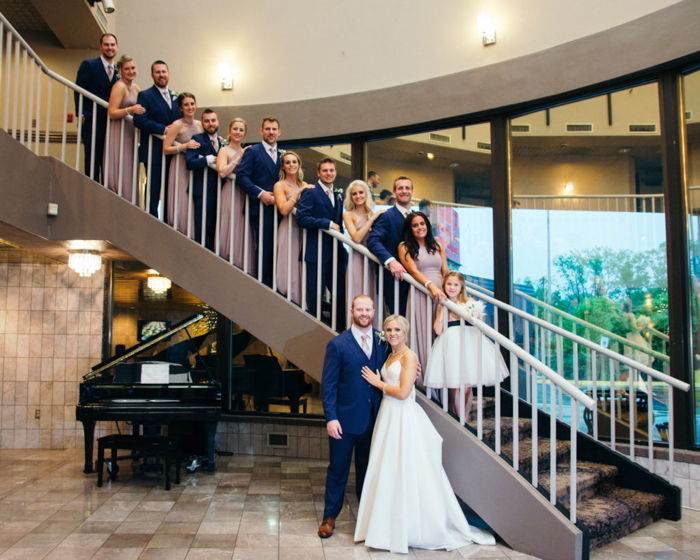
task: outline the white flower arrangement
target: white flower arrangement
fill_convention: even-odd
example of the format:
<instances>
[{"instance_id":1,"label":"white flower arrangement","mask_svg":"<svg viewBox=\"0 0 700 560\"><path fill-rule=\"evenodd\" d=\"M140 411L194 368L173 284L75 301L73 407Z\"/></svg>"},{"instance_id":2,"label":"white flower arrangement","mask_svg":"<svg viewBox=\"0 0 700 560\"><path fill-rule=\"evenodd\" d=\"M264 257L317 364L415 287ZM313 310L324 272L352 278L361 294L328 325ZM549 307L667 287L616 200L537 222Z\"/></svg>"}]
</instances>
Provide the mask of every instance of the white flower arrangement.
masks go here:
<instances>
[{"instance_id":1,"label":"white flower arrangement","mask_svg":"<svg viewBox=\"0 0 700 560\"><path fill-rule=\"evenodd\" d=\"M374 334L375 338L381 343L386 343L386 337L384 331L380 331L378 330L374 332Z\"/></svg>"},{"instance_id":2,"label":"white flower arrangement","mask_svg":"<svg viewBox=\"0 0 700 560\"><path fill-rule=\"evenodd\" d=\"M470 298L464 305L464 309L467 316L474 319L483 320L484 315L485 311L485 304L479 300L475 300Z\"/></svg>"}]
</instances>

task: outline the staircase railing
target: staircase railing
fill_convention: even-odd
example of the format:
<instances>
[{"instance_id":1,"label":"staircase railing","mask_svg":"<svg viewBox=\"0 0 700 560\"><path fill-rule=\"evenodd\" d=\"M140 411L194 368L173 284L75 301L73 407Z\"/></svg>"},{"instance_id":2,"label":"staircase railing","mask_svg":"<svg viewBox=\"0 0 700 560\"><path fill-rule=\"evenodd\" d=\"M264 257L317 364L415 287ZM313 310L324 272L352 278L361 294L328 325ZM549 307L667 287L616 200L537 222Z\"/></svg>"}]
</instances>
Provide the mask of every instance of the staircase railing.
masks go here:
<instances>
[{"instance_id":1,"label":"staircase railing","mask_svg":"<svg viewBox=\"0 0 700 560\"><path fill-rule=\"evenodd\" d=\"M582 419L592 418L592 436L603 440L598 415L608 410L611 425L609 443L615 449L618 423L623 420L620 393L627 393L627 402L634 403L638 387L644 386L650 402L663 390L669 410L668 444L673 478L673 388L689 391L688 385L525 312L469 287L469 293L507 314L510 338L499 333L499 314L494 312L489 321L473 318L447 300L445 307L478 330L480 338L491 341L495 359L499 359L502 349L509 353L510 392L530 404L531 440L527 449L522 449L519 437L519 410L517 398L513 403L513 448L509 463L517 472L523 456L531 455L530 483L538 485L538 458L547 451L541 447L538 435L538 409L550 412L549 441L550 502L557 502L557 466L565 460L557 456L557 418L569 424L570 520L576 521L577 434ZM373 295L378 303L377 324L381 324L384 313L383 276L389 273L366 248L338 232L306 228L301 233L291 217L280 228L280 213L274 212L272 259L271 297L284 297L304 310L313 308L316 319L327 322L335 331L345 328L339 318L348 312L353 297L362 293ZM5 96L4 129L37 155L52 155L78 171L85 159L80 150L83 123L78 118L73 155L67 148L73 141L66 128L69 93L77 97L78 113L86 101L105 107L107 103L49 70L0 13L0 45L6 45L0 55L0 76ZM236 184L234 178L218 178L216 196L215 239L208 247L219 256L261 281L270 253L264 251L265 219L256 220L251 214L251 200ZM195 212L200 212L193 202L193 172L188 172L185 184L179 183L183 154L178 154L169 159L172 179L168 185L162 173L159 200L163 206L169 192L171 207L184 209L185 223L178 223L178 212L166 216L166 224L195 242L207 246L207 188L202 190L201 229L194 231ZM151 168L147 164L145 183L136 157L131 163L124 155L137 153L133 140L127 146L126 119L106 123L108 139L111 126L119 126L118 181L108 172L98 179L118 196L146 211L149 207ZM425 288L407 276L411 348L425 347L424 363L431 353L433 302ZM331 296L325 307L321 265L316 270L316 292L307 294L310 266L303 257L312 235L317 237L317 262L321 262L323 241L330 235L332 244L331 293L336 297L344 283L347 287L345 302ZM60 137L52 133L51 105L62 97L51 90L54 83L63 87ZM479 379L476 395L476 435L483 440L485 425L483 388ZM502 453L501 428L503 423L500 390L495 390L495 450ZM632 457L637 436L635 406L628 406L630 453ZM653 456L652 414L647 415L648 450L651 469L656 471ZM98 140L96 114L93 110L90 140L92 148ZM347 249L349 262L346 275L338 266L338 256ZM399 309L399 280L394 278L394 298L391 307ZM97 165L92 149L86 172L94 176ZM152 137L141 136L141 142L148 142L149 153L158 156ZM416 308L424 303L426 320L418 325ZM586 367L581 369L579 347L585 348ZM124 197L126 180L134 180L129 197ZM573 368L564 369L564 353L573 360ZM591 372L590 384L583 384L582 372ZM281 228L286 228L286 244L279 243ZM296 277L301 278L300 293L294 287ZM461 423L467 420L463 407L459 413ZM460 388L460 402L464 403L465 387ZM109 155L105 155L104 168L109 168ZM40 78L42 74L48 77L45 85ZM483 364L483 351L476 359ZM627 379L622 379L623 370L629 372ZM50 145L60 141L60 150ZM164 168L168 161L160 154ZM567 378L566 371L573 372L573 378ZM601 388L608 393L601 399ZM41 128L42 114L46 124Z\"/></svg>"},{"instance_id":2,"label":"staircase railing","mask_svg":"<svg viewBox=\"0 0 700 560\"><path fill-rule=\"evenodd\" d=\"M634 194L625 195L621 194L612 194L608 195L513 195L514 207L521 209L568 210L627 212L639 212L646 213L663 212L663 194L650 194L646 195Z\"/></svg>"}]
</instances>

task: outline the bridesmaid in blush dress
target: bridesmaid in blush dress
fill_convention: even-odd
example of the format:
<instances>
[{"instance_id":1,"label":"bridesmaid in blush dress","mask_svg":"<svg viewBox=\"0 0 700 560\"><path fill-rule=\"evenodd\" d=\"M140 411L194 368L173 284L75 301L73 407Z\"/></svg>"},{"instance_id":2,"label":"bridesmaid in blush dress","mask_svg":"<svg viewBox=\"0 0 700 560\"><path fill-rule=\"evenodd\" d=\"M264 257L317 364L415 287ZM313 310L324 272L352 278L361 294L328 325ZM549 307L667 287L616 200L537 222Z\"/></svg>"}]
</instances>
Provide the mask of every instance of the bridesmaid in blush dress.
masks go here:
<instances>
[{"instance_id":1,"label":"bridesmaid in blush dress","mask_svg":"<svg viewBox=\"0 0 700 560\"><path fill-rule=\"evenodd\" d=\"M187 169L184 152L188 149L197 149L201 145L191 137L203 132L201 122L195 119L196 107L196 100L194 94L187 92L183 92L178 96L177 101L183 116L167 127L163 147L163 151L166 155L175 154L170 163L168 179L167 202L167 223L172 226L176 225L177 230L186 235L188 234L189 208L189 181L190 173Z\"/></svg>"},{"instance_id":2,"label":"bridesmaid in blush dress","mask_svg":"<svg viewBox=\"0 0 700 560\"><path fill-rule=\"evenodd\" d=\"M131 120L126 118L127 115L142 114L146 111L141 105L136 103L137 96L140 90L134 82L136 75L136 66L133 58L124 54L118 61L116 65L120 78L114 85L110 93L108 113L110 119L108 136L106 144L103 167L106 171L106 186L114 192L119 193L127 200L137 203L135 189L137 174L134 167L135 137L135 128Z\"/></svg>"},{"instance_id":3,"label":"bridesmaid in blush dress","mask_svg":"<svg viewBox=\"0 0 700 560\"><path fill-rule=\"evenodd\" d=\"M273 192L277 209L282 216L278 226L277 237L276 276L277 291L286 296L289 288L289 298L297 304L301 305L301 284L302 262L300 257L301 247L301 231L294 217L297 202L303 191L314 187L303 181L303 173L299 156L295 152L287 151L282 157L282 165L280 171L280 180L273 186Z\"/></svg>"},{"instance_id":4,"label":"bridesmaid in blush dress","mask_svg":"<svg viewBox=\"0 0 700 560\"><path fill-rule=\"evenodd\" d=\"M350 183L345 194L343 220L347 231L353 241L366 247L367 238L374 221L385 211L373 212L374 202L368 184L361 180L355 180ZM374 298L374 293L376 286L376 265L368 259L365 271L365 257L357 251L352 251L351 264L348 268L348 276L347 285L351 291L348 295L348 301L352 301L355 296L363 294L369 295Z\"/></svg>"},{"instance_id":5,"label":"bridesmaid in blush dress","mask_svg":"<svg viewBox=\"0 0 700 560\"><path fill-rule=\"evenodd\" d=\"M243 268L245 235L246 227L243 212L246 196L240 189L234 188L236 171L246 149L242 147L242 142L247 133L247 124L244 119L237 117L230 122L228 128L228 144L220 149L217 156L216 165L219 176L225 180L222 185L219 200L221 201L219 213L219 255L226 260L231 260L231 232L233 228L233 242L234 246L232 263L240 268ZM254 274L253 268L253 251L249 248L248 255L248 271ZM232 205L235 205L234 218L232 224ZM253 234L249 231L248 236L249 244Z\"/></svg>"},{"instance_id":6,"label":"bridesmaid in blush dress","mask_svg":"<svg viewBox=\"0 0 700 560\"><path fill-rule=\"evenodd\" d=\"M419 283L426 287L436 303L445 295L442 289L442 278L448 271L446 256L444 249L433 236L430 221L423 212L412 212L406 216L403 229L402 241L399 245L399 258L406 271ZM427 355L428 349L432 343L432 313L428 314L427 295L415 289L414 300L414 306L415 346L419 361L424 370L427 363ZM411 300L409 295L407 316L411 316L410 310ZM419 387L423 387L422 376L419 376Z\"/></svg>"}]
</instances>

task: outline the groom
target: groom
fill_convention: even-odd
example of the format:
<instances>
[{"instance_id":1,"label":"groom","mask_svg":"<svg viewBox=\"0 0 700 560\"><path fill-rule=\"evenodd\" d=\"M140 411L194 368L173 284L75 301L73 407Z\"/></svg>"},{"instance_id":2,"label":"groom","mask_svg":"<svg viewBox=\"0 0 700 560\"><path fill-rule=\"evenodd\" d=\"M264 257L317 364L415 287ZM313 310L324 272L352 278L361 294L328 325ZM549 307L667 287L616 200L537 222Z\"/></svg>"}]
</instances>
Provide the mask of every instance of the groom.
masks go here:
<instances>
[{"instance_id":1,"label":"groom","mask_svg":"<svg viewBox=\"0 0 700 560\"><path fill-rule=\"evenodd\" d=\"M366 472L375 418L381 402L382 393L362 379L361 370L364 365L375 371L381 368L387 358L388 350L386 344L380 342L377 331L372 330L375 309L373 299L366 295L358 295L353 299L351 311L352 324L350 329L337 336L328 343L323 367L322 384L323 401L330 447L330 461L327 472L324 515L317 534L322 538L328 538L333 534L335 519L341 511L353 453L355 450L356 492L359 501Z\"/></svg>"}]
</instances>

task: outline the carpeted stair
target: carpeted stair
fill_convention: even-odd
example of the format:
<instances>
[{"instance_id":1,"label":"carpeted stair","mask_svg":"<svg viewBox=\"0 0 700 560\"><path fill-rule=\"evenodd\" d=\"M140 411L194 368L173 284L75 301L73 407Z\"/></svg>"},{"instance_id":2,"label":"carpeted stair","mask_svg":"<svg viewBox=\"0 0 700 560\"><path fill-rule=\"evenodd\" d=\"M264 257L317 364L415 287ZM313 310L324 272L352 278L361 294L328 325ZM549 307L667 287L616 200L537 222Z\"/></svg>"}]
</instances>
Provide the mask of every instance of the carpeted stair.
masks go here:
<instances>
[{"instance_id":1,"label":"carpeted stair","mask_svg":"<svg viewBox=\"0 0 700 560\"><path fill-rule=\"evenodd\" d=\"M615 466L579 460L577 464L577 523L588 530L591 549L610 543L661 518L665 498L659 495L617 486L618 470ZM556 440L556 504L567 511L570 506L570 484L569 441ZM532 421L528 418L519 418L518 423L519 455L519 472L529 481L532 477ZM537 460L538 488L548 499L550 495L550 437L539 437ZM483 398L483 441L494 450L496 433L494 416L495 408L493 398ZM513 433L512 418L504 416L501 420L501 454L512 463L513 454ZM477 429L476 398L467 425L476 433Z\"/></svg>"}]
</instances>

